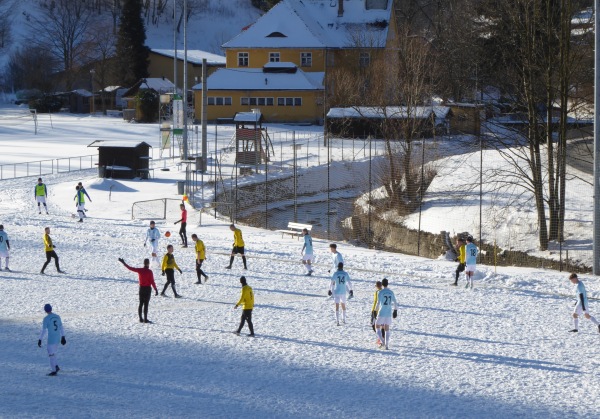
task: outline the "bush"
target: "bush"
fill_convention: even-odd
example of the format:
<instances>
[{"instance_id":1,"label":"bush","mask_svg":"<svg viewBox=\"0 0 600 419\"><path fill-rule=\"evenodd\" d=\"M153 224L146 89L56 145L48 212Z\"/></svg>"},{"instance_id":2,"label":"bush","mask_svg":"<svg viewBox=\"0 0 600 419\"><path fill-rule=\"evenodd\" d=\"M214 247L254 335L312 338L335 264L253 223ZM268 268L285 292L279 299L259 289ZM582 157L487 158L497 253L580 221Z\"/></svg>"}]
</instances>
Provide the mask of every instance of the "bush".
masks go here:
<instances>
[{"instance_id":1,"label":"bush","mask_svg":"<svg viewBox=\"0 0 600 419\"><path fill-rule=\"evenodd\" d=\"M34 109L39 113L54 113L59 111L62 107L62 101L58 97L46 95L40 98L31 100L29 103L29 108Z\"/></svg>"},{"instance_id":2,"label":"bush","mask_svg":"<svg viewBox=\"0 0 600 419\"><path fill-rule=\"evenodd\" d=\"M137 103L141 112L141 118L140 122L156 122L158 119L159 95L156 91L152 90L146 90L142 91L139 91L136 98Z\"/></svg>"}]
</instances>

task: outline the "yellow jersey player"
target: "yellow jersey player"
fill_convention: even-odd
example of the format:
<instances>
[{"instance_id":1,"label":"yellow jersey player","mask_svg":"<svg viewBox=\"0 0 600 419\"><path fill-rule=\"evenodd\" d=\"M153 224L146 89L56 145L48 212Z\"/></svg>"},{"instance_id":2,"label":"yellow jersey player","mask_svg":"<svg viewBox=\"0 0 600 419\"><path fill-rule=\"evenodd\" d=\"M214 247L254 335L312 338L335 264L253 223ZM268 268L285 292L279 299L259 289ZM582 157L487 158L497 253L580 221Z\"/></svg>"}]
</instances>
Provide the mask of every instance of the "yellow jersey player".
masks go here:
<instances>
[{"instance_id":1,"label":"yellow jersey player","mask_svg":"<svg viewBox=\"0 0 600 419\"><path fill-rule=\"evenodd\" d=\"M245 244L243 239L241 230L238 228L236 228L234 224L230 224L230 229L234 234L234 240L233 247L230 258L230 262L226 269L231 269L234 259L236 254L241 254L242 259L245 271L247 269L247 265L246 258L244 252L244 248Z\"/></svg>"},{"instance_id":2,"label":"yellow jersey player","mask_svg":"<svg viewBox=\"0 0 600 419\"><path fill-rule=\"evenodd\" d=\"M208 279L208 275L205 274L201 268L203 263L205 259L205 246L202 240L200 240L196 234L192 234L192 239L195 243L196 263L197 282L194 284L202 284L202 276L204 276L206 282Z\"/></svg>"},{"instance_id":3,"label":"yellow jersey player","mask_svg":"<svg viewBox=\"0 0 600 419\"><path fill-rule=\"evenodd\" d=\"M181 275L183 273L175 261L173 253L173 246L168 244L167 248L167 252L164 256L162 262L162 275L167 277L167 281L161 293L161 296L166 296L165 292L170 284L174 294L175 299L182 297L176 292L175 285L175 281L174 270L177 269Z\"/></svg>"},{"instance_id":4,"label":"yellow jersey player","mask_svg":"<svg viewBox=\"0 0 600 419\"><path fill-rule=\"evenodd\" d=\"M254 337L254 330L252 320L252 312L254 304L254 297L252 288L248 285L245 277L241 275L240 279L240 283L242 287L240 298L234 307L235 310L241 305L243 310L242 311L241 319L240 324L237 330L233 332L235 334L239 336L243 327L246 322L248 323L248 327L250 332L249 337Z\"/></svg>"}]
</instances>

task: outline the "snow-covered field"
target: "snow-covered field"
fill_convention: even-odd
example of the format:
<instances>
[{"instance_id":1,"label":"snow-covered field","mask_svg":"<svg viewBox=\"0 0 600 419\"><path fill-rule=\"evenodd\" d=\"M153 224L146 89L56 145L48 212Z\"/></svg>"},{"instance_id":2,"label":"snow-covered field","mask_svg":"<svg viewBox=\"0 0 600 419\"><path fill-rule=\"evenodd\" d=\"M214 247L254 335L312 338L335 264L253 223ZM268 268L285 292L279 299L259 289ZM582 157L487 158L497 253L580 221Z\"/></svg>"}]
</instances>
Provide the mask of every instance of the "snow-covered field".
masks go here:
<instances>
[{"instance_id":1,"label":"snow-covered field","mask_svg":"<svg viewBox=\"0 0 600 419\"><path fill-rule=\"evenodd\" d=\"M207 246L206 271L210 278L207 284L195 285L193 249L180 249L177 234L161 241L162 251L168 242L176 245L175 257L184 274L175 276L182 299L151 297L149 317L155 324L139 324L137 318L137 277L117 263L118 256L137 267L148 253L142 245L148 220L132 220L130 214L132 202L156 198L177 198L175 181L184 175L173 167L170 172L160 172L156 179L131 181L98 179L94 170L43 176L49 190L50 215L38 215L33 202L34 178L0 181L0 221L11 238L11 272L0 271L0 334L6 338L0 362L0 417L234 417L482 417L599 417L600 381L600 335L589 321L581 321L579 334L568 333L573 300L567 273L532 269L480 267L473 291L449 286L456 264L365 249L338 243L357 296L348 303L348 322L336 327L332 301L326 298L328 286L328 242L316 240L317 274L306 278L299 262L302 243L278 233L242 226L248 257L248 272L237 259L232 271L225 270L233 237L226 223L209 217L190 214L188 234L197 233ZM64 125L58 115L53 129L40 136L11 134L0 129L0 163L16 160L10 156L25 148L33 160L79 154L91 137L127 139L134 135L157 136L155 126L132 125L116 120L86 118ZM387 277L399 301L399 315L393 325L389 351L378 350L369 320L375 281ZM59 348L59 376L46 377L49 368L46 351L36 346L45 303L51 303L63 319L68 345ZM240 294L239 276L245 274L255 293L256 305L253 317L257 338L233 336L241 311L232 309ZM57 274L51 264L45 276L38 274L45 259L41 238L45 226L52 227L52 236L65 274ZM88 203L89 217L83 224L72 218L74 185L81 180L94 202ZM176 233L179 213L170 213L166 220L157 220L159 229ZM590 296L600 297L600 280L583 276ZM600 303L591 301L591 312L600 318ZM159 289L165 279L155 270ZM71 144L65 149L55 144Z\"/></svg>"}]
</instances>

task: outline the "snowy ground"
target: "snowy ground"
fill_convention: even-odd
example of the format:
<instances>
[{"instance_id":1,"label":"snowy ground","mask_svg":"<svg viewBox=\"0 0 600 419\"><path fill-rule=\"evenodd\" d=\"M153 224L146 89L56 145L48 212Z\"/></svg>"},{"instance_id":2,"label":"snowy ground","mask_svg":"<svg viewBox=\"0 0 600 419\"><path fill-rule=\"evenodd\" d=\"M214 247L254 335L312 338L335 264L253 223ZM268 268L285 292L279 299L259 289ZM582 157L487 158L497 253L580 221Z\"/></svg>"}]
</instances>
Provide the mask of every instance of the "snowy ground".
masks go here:
<instances>
[{"instance_id":1,"label":"snowy ground","mask_svg":"<svg viewBox=\"0 0 600 419\"><path fill-rule=\"evenodd\" d=\"M0 181L0 220L11 239L11 273L0 272L0 332L7 340L0 362L0 416L91 417L325 417L589 417L599 417L597 403L600 398L600 335L588 320L581 323L579 334L567 333L573 300L567 274L546 270L480 267L474 291L448 286L456 264L442 260L430 260L339 245L354 284L356 298L349 302L347 325L335 326L332 301L327 299L328 243L316 239L317 276L305 277L299 262L301 242L276 233L243 226L250 270L244 272L238 259L232 271L225 271L232 238L226 223L202 215L202 226L196 225L198 214L192 214L188 234L197 232L207 246L206 270L210 278L208 284L194 285L193 250L176 247L175 258L185 273L176 280L182 299L152 297L150 308L151 325L137 323L137 277L117 263L118 256L137 266L148 253L142 245L148 221L130 219L131 202L155 198L177 198L175 180L182 175L174 169L155 180L119 181L108 198L111 181L98 179L92 170L43 177L49 188L50 215L38 215L33 204L33 178ZM392 328L390 351L378 350L368 322L375 280L388 277L400 303L399 316ZM46 302L63 317L68 343L59 349L59 377L46 377L49 367L45 350L35 346ZM238 337L230 333L238 324L240 312L232 309L240 290L238 279L244 273L254 290L257 304L253 314L257 338ZM45 259L41 239L44 226L50 226L65 275L48 266L46 277L38 274ZM82 180L92 198L84 224L72 218L74 185ZM51 155L53 146L29 135L18 139L40 154ZM160 230L176 232L177 212L158 222ZM589 295L600 296L600 280L584 276ZM2 161L12 146L5 132L0 134ZM107 123L104 135L115 137L119 126ZM600 303L591 301L591 311L600 317ZM179 244L175 234L161 243ZM60 140L76 143L75 133ZM155 270L158 287L165 281ZM86 120L75 131L86 132Z\"/></svg>"}]
</instances>

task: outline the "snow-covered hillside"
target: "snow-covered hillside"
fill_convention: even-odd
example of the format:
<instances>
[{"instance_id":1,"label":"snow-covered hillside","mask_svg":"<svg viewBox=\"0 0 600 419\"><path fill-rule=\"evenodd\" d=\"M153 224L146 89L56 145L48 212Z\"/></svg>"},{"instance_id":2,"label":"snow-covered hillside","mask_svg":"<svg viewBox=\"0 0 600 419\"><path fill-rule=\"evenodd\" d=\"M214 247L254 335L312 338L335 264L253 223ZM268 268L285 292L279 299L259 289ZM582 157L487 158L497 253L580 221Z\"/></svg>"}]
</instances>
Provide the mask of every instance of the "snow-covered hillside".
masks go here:
<instances>
[{"instance_id":1,"label":"snow-covered hillside","mask_svg":"<svg viewBox=\"0 0 600 419\"><path fill-rule=\"evenodd\" d=\"M429 260L338 244L351 277L356 297L348 302L347 324L335 326L333 303L327 298L329 257L327 241L315 240L316 274L307 278L300 263L301 242L274 232L243 226L249 269L245 272L237 259L231 271L226 270L233 236L226 223L204 215L190 214L187 234L197 233L206 245L208 283L196 285L193 250L180 248L177 233L161 240L161 252L168 242L175 245L175 257L184 274L176 276L178 291L185 298L151 297L149 317L155 324L139 324L137 317L137 277L117 263L118 256L138 267L149 249L142 247L148 220L132 220L130 214L132 202L156 198L178 198L175 182L184 175L174 166L149 181L98 179L94 170L47 176L50 215L39 215L33 204L33 178L0 181L0 222L10 236L12 272L0 271L0 333L6 339L0 362L0 417L321 417L522 417L553 418L598 417L597 401L600 397L600 333L588 320L582 320L579 333L571 333L572 290L565 273L536 269L478 267L474 291L449 286L456 264L443 260ZM35 136L22 130L13 136L0 129L0 156L11 155L26 147L32 158L63 157L69 150L54 147L53 140L84 148L92 134L124 140L150 134L153 127L128 124L116 119L56 115L52 127L43 125L44 135ZM377 349L369 321L375 281L387 276L399 302L399 315L392 327L389 351ZM45 348L36 347L45 303L51 303L63 319L68 345L59 348L58 360L61 370L57 377L47 377L49 366ZM253 317L257 338L233 335L241 313L233 308L240 294L239 275L245 275L254 290L256 302ZM51 265L44 276L38 274L45 259L41 238L45 226L52 227L52 235L64 274L57 274ZM82 224L72 217L74 185L81 180L90 194L88 217ZM157 222L161 231L177 232L178 211ZM589 294L599 296L600 280L583 275ZM590 311L600 318L600 303L591 300ZM159 270L154 270L159 289L165 284Z\"/></svg>"}]
</instances>

